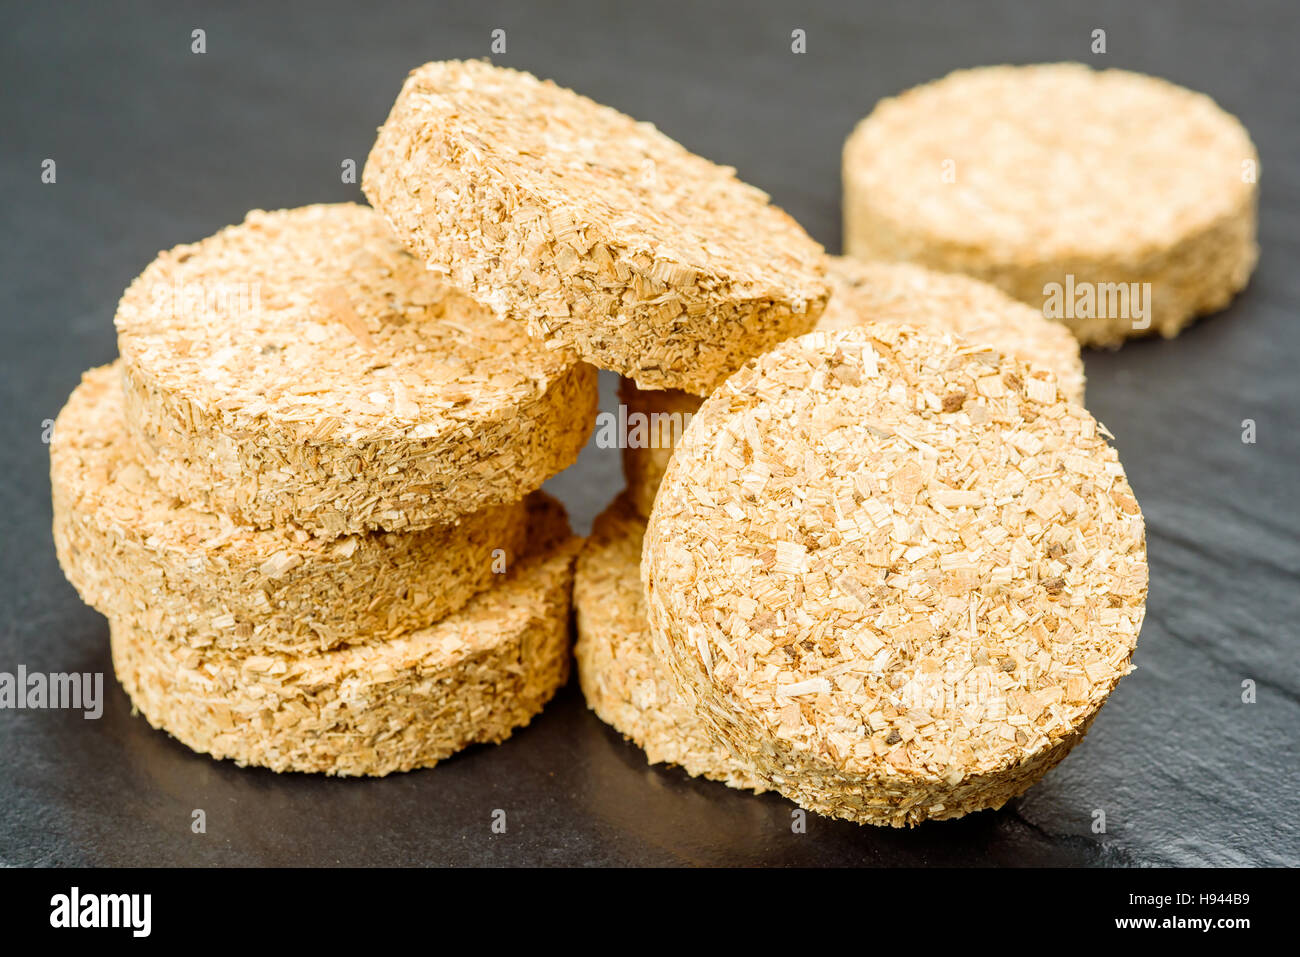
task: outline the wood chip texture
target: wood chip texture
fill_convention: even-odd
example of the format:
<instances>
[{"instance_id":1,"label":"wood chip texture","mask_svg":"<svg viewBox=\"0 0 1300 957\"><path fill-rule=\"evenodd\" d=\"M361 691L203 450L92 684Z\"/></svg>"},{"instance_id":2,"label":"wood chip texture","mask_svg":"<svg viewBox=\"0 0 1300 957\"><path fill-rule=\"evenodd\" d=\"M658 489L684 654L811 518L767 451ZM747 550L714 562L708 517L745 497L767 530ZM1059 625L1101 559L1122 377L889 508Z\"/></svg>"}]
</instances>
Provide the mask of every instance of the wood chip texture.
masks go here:
<instances>
[{"instance_id":1,"label":"wood chip texture","mask_svg":"<svg viewBox=\"0 0 1300 957\"><path fill-rule=\"evenodd\" d=\"M195 647L235 651L307 653L346 644L379 641L437 622L499 579L523 550L528 523L523 502L490 507L452 524L402 533L368 532L324 540L290 526L258 530L164 494L141 464L124 426L120 368L117 363L87 372L56 421L50 450L55 550L66 575L87 603L121 624Z\"/></svg>"},{"instance_id":2,"label":"wood chip texture","mask_svg":"<svg viewBox=\"0 0 1300 957\"><path fill-rule=\"evenodd\" d=\"M518 327L436 280L392 237L378 213L353 203L249 214L243 223L198 243L163 252L125 292L116 316L129 430L143 452L142 461L166 492L260 528L293 524L326 538L377 529L393 531L441 525L490 506L517 501L574 460L593 427L597 399L595 370L534 342Z\"/></svg>"},{"instance_id":3,"label":"wood chip texture","mask_svg":"<svg viewBox=\"0 0 1300 957\"><path fill-rule=\"evenodd\" d=\"M956 334L975 344L988 347L983 358L995 364L1003 353L1054 373L1058 386L1066 398L1083 404L1085 377L1078 341L1060 324L1045 319L1040 313L986 283L959 274L945 273L906 263L868 262L842 257L827 257L827 273L833 293L817 325L817 330L834 331L874 322L885 322ZM641 514L647 517L672 452L672 447L624 448L623 467L630 496ZM641 390L626 379L620 385L620 398L630 413L637 412L650 419L663 415L692 416L703 400L683 392Z\"/></svg>"},{"instance_id":4,"label":"wood chip texture","mask_svg":"<svg viewBox=\"0 0 1300 957\"><path fill-rule=\"evenodd\" d=\"M372 150L363 174L363 191L408 246L451 282L510 318L526 323L530 333L601 368L617 371L646 388L676 388L705 395L746 359L812 327L829 294L821 270L821 247L760 191L737 180L734 171L700 158L654 128L552 83L480 61L427 63L410 74Z\"/></svg>"},{"instance_id":5,"label":"wood chip texture","mask_svg":"<svg viewBox=\"0 0 1300 957\"><path fill-rule=\"evenodd\" d=\"M860 822L900 826L1000 806L1035 782L1077 742L1130 663L1145 607L1147 568L1142 514L1103 430L1082 407L1063 398L1049 373L1004 356L994 362L957 338L882 323L834 333L813 332L748 364L703 404L669 466L646 531L642 568L653 638L679 689L719 743L746 760L770 786L811 810Z\"/></svg>"},{"instance_id":6,"label":"wood chip texture","mask_svg":"<svg viewBox=\"0 0 1300 957\"><path fill-rule=\"evenodd\" d=\"M964 70L882 101L848 138L843 156L845 250L861 258L911 261L984 279L1037 309L1044 308L1048 283L1144 283L1151 283L1150 314L1138 323L1112 309L1062 319L1085 344L1115 345L1132 336L1153 333L1174 336L1195 317L1222 308L1246 282L1257 261L1258 154L1242 124L1207 97L1149 76L1068 63Z\"/></svg>"},{"instance_id":7,"label":"wood chip texture","mask_svg":"<svg viewBox=\"0 0 1300 957\"><path fill-rule=\"evenodd\" d=\"M621 495L597 518L577 560L574 589L577 635L575 653L581 687L589 707L603 720L643 749L650 764L665 763L681 766L688 774L718 780L732 787L766 790L765 786L724 748L713 741L702 723L677 693L669 672L655 652L646 614L640 574L641 547L646 523L625 495Z\"/></svg>"},{"instance_id":8,"label":"wood chip texture","mask_svg":"<svg viewBox=\"0 0 1300 957\"><path fill-rule=\"evenodd\" d=\"M146 720L196 751L243 765L334 775L379 775L431 766L471 744L500 742L532 719L568 678L570 657L569 626L572 567L580 541L571 536L560 505L540 494L530 504L529 552L504 579L437 624L381 642L306 654L243 654L197 649L120 621L111 621L113 663L122 685Z\"/></svg>"}]
</instances>

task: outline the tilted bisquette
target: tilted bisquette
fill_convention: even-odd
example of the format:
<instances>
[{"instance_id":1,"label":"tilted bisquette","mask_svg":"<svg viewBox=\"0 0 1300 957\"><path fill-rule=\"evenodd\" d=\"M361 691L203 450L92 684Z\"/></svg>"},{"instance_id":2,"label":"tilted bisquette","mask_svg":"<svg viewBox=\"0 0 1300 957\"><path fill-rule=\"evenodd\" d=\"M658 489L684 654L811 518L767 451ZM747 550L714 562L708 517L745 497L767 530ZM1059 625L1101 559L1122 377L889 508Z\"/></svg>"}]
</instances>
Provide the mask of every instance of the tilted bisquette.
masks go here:
<instances>
[{"instance_id":1,"label":"tilted bisquette","mask_svg":"<svg viewBox=\"0 0 1300 957\"><path fill-rule=\"evenodd\" d=\"M379 775L431 766L470 744L500 742L531 720L567 680L570 663L569 626L573 563L580 540L570 536L563 509L542 492L530 497L527 552L497 585L478 594L459 610L431 626L379 642L304 654L237 655L188 647L121 621L111 621L112 656L117 675L135 706L154 727L165 730L193 750L244 765L336 775Z\"/></svg>"},{"instance_id":2,"label":"tilted bisquette","mask_svg":"<svg viewBox=\"0 0 1300 957\"><path fill-rule=\"evenodd\" d=\"M410 73L367 160L362 183L365 194L409 247L458 287L507 316L526 323L531 333L602 368L617 371L646 388L676 388L704 395L749 357L812 327L827 298L819 246L761 191L738 180L733 171L696 156L654 128L548 81L476 60L428 63Z\"/></svg>"},{"instance_id":3,"label":"tilted bisquette","mask_svg":"<svg viewBox=\"0 0 1300 957\"><path fill-rule=\"evenodd\" d=\"M56 421L50 450L54 541L65 574L87 603L120 624L185 645L251 653L320 651L343 644L379 641L434 623L492 584L523 549L528 523L523 502L490 507L455 524L402 533L370 532L323 540L296 528L255 529L165 495L143 467L125 431L119 362L87 372Z\"/></svg>"},{"instance_id":4,"label":"tilted bisquette","mask_svg":"<svg viewBox=\"0 0 1300 957\"><path fill-rule=\"evenodd\" d=\"M1246 283L1257 261L1258 154L1242 124L1207 97L1145 74L1068 63L964 69L880 102L847 139L843 155L845 252L868 259L904 260L977 276L1062 322L1086 345L1117 345L1128 337L1153 333L1172 337L1197 316L1222 308Z\"/></svg>"},{"instance_id":5,"label":"tilted bisquette","mask_svg":"<svg viewBox=\"0 0 1300 957\"><path fill-rule=\"evenodd\" d=\"M1117 681L1128 671L1144 612L1147 578L1143 519L1115 453L1089 413L1061 395L1052 374L947 335L879 323L835 333L813 332L746 365L704 403L669 465L644 537L642 572L653 639L679 690L717 742L742 758L765 783L811 810L864 823L903 826L1000 806L1035 782L1078 742Z\"/></svg>"},{"instance_id":6,"label":"tilted bisquette","mask_svg":"<svg viewBox=\"0 0 1300 957\"><path fill-rule=\"evenodd\" d=\"M125 292L116 316L129 428L145 465L165 491L259 527L293 523L325 538L377 529L416 529L447 523L490 506L516 501L574 460L591 430L596 404L595 370L531 340L522 329L439 282L391 236L379 215L364 206L340 204L249 214L245 221L200 242L162 253Z\"/></svg>"},{"instance_id":7,"label":"tilted bisquette","mask_svg":"<svg viewBox=\"0 0 1300 957\"><path fill-rule=\"evenodd\" d=\"M604 721L643 748L650 764L664 762L680 766L693 776L704 776L734 787L767 790L730 752L710 739L702 723L677 692L667 668L654 652L639 572L645 522L625 495L620 495L596 520L575 564L574 593L577 633L575 652L580 683L588 706Z\"/></svg>"},{"instance_id":8,"label":"tilted bisquette","mask_svg":"<svg viewBox=\"0 0 1300 957\"><path fill-rule=\"evenodd\" d=\"M828 332L880 321L951 333L1054 372L1064 396L1082 404L1084 395L1084 371L1078 343L1062 325L1044 319L1038 312L989 285L960 274L940 272L905 263L867 262L840 257L827 257L827 273L833 292L816 328ZM640 390L624 379L619 396L632 415L633 411L645 416L654 446L624 448L623 466L631 498L643 516L648 516L659 484L672 452L672 446L661 441L661 431L688 420L703 400L682 392Z\"/></svg>"}]
</instances>

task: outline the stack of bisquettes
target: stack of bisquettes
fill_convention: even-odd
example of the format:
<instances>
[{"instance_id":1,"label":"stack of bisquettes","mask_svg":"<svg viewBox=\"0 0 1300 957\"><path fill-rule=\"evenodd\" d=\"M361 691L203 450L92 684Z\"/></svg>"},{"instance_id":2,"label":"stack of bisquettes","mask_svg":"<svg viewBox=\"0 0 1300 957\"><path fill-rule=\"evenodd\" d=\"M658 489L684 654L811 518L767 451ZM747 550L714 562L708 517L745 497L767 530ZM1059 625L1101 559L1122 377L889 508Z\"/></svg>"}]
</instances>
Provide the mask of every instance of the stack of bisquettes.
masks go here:
<instances>
[{"instance_id":1,"label":"stack of bisquettes","mask_svg":"<svg viewBox=\"0 0 1300 957\"><path fill-rule=\"evenodd\" d=\"M70 581L110 622L114 668L143 716L197 751L273 769L367 776L431 765L473 742L498 742L532 719L569 677L572 602L580 685L593 711L659 762L858 822L901 826L1000 805L1038 780L1079 741L1132 658L1148 587L1143 519L1105 430L1084 408L1079 341L1107 345L1148 330L1170 335L1244 286L1255 260L1255 153L1241 125L1203 97L1144 76L1068 65L967 71L880 104L845 147L846 258L830 257L762 193L648 126L548 82L481 62L444 62L412 71L374 145L362 181L369 202L260 212L204 241L163 252L126 291L116 315L120 359L86 374L56 422L51 454L56 546ZM579 540L541 483L575 461L597 418L596 368L623 375L625 488ZM1068 275L1072 287L1116 282L1154 290L1142 320L1093 307L1056 322L1043 317L1043 285Z\"/></svg>"}]
</instances>

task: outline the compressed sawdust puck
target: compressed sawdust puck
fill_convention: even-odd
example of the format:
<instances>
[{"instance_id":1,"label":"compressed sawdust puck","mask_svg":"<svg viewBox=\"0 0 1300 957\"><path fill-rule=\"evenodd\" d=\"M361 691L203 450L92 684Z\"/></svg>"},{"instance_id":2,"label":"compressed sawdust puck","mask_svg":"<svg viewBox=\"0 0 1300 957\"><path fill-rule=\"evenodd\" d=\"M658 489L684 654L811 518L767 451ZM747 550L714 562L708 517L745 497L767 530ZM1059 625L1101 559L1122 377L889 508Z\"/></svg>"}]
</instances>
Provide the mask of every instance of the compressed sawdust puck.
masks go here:
<instances>
[{"instance_id":1,"label":"compressed sawdust puck","mask_svg":"<svg viewBox=\"0 0 1300 957\"><path fill-rule=\"evenodd\" d=\"M1061 395L1051 374L949 336L881 323L835 333L813 332L748 364L704 403L671 460L646 530L642 568L652 633L677 687L718 742L745 759L766 783L811 810L860 822L901 826L999 806L1024 791L1077 743L1129 664L1144 613L1147 576L1143 519L1116 455L1090 414Z\"/></svg>"},{"instance_id":2,"label":"compressed sawdust puck","mask_svg":"<svg viewBox=\"0 0 1300 957\"><path fill-rule=\"evenodd\" d=\"M1156 332L1172 337L1195 317L1222 308L1246 283L1257 259L1256 230L1258 154L1242 124L1207 97L1153 77L1119 70L1095 71L1079 63L966 69L881 102L848 138L843 156L845 250L853 256L915 262L982 278L1065 324L1086 344L1116 345L1128 337Z\"/></svg>"},{"instance_id":3,"label":"compressed sawdust puck","mask_svg":"<svg viewBox=\"0 0 1300 957\"><path fill-rule=\"evenodd\" d=\"M721 781L733 787L766 790L762 783L726 750L711 739L701 721L681 699L666 668L654 651L641 585L640 562L645 523L625 494L619 496L595 521L575 567L574 595L577 629L575 653L581 687L589 707L603 720L643 749L649 762L679 765L690 774Z\"/></svg>"},{"instance_id":4,"label":"compressed sawdust puck","mask_svg":"<svg viewBox=\"0 0 1300 957\"><path fill-rule=\"evenodd\" d=\"M1083 403L1085 376L1078 343L1062 325L1048 320L1033 309L988 284L960 274L945 273L906 263L861 261L842 257L827 257L827 274L833 291L817 326L817 330L834 331L874 322L887 322L950 333L1053 372L1064 397ZM631 429L621 457L628 491L639 512L647 517L675 444L664 439L680 435L703 399L675 390L659 391L641 390L625 379L620 384L620 401L626 406L628 419L640 432Z\"/></svg>"},{"instance_id":5,"label":"compressed sawdust puck","mask_svg":"<svg viewBox=\"0 0 1300 957\"><path fill-rule=\"evenodd\" d=\"M477 61L428 63L410 73L372 149L363 174L363 191L408 246L456 285L510 318L523 321L533 334L602 368L617 371L647 388L675 388L705 394L748 358L812 326L828 294L821 272L821 247L759 190L737 180L734 171L697 157L653 127L529 74Z\"/></svg>"},{"instance_id":6,"label":"compressed sawdust puck","mask_svg":"<svg viewBox=\"0 0 1300 957\"><path fill-rule=\"evenodd\" d=\"M244 655L195 649L121 621L111 621L112 658L118 678L134 704L152 726L164 730L195 751L280 772L297 771L344 775L378 775L430 766L471 744L500 742L533 718L566 680L569 669L569 620L573 562L580 541L570 536L562 508L541 492L530 498L529 550L502 581L435 625L381 642L301 655Z\"/></svg>"},{"instance_id":7,"label":"compressed sawdust puck","mask_svg":"<svg viewBox=\"0 0 1300 957\"><path fill-rule=\"evenodd\" d=\"M125 428L119 363L88 371L56 420L51 448L54 541L61 566L86 602L123 626L196 647L233 651L305 653L395 636L436 622L494 583L523 549L528 523L523 502L490 507L452 524L408 532L357 533L326 541L292 527L257 529L185 503L162 491L141 465Z\"/></svg>"},{"instance_id":8,"label":"compressed sawdust puck","mask_svg":"<svg viewBox=\"0 0 1300 957\"><path fill-rule=\"evenodd\" d=\"M592 428L597 400L594 370L532 340L519 327L437 281L391 236L378 213L353 203L249 214L244 222L200 242L163 252L126 291L115 316L124 372L128 426L164 491L258 527L293 523L324 538L373 529L404 530L446 523L489 506L516 501L574 460Z\"/></svg>"}]
</instances>

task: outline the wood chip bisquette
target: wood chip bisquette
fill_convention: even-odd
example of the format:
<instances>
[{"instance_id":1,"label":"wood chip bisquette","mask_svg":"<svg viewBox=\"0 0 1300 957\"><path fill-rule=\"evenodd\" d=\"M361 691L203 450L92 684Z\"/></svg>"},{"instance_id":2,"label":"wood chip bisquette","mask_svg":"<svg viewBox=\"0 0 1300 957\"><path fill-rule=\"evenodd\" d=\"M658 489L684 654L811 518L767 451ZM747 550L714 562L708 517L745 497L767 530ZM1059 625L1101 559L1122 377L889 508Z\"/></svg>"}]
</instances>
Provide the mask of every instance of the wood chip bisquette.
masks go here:
<instances>
[{"instance_id":1,"label":"wood chip bisquette","mask_svg":"<svg viewBox=\"0 0 1300 957\"><path fill-rule=\"evenodd\" d=\"M517 326L436 280L392 237L378 213L353 203L249 213L244 222L200 242L161 253L124 294L116 316L129 430L144 453L141 459L166 492L259 527L294 523L324 538L378 529L394 531L446 523L489 506L516 501L575 460L595 421L596 370L534 342Z\"/></svg>"},{"instance_id":2,"label":"wood chip bisquette","mask_svg":"<svg viewBox=\"0 0 1300 957\"><path fill-rule=\"evenodd\" d=\"M377 641L432 624L460 607L499 578L522 551L528 524L523 502L491 507L463 518L457 524L399 533L369 532L326 541L287 527L259 530L183 502L162 492L141 464L124 428L120 371L117 363L87 372L56 421L50 451L54 542L64 572L86 602L123 625L192 646L259 653L307 653L346 644Z\"/></svg>"},{"instance_id":3,"label":"wood chip bisquette","mask_svg":"<svg viewBox=\"0 0 1300 957\"><path fill-rule=\"evenodd\" d=\"M575 567L574 595L577 629L575 652L580 683L589 707L602 719L643 749L649 762L680 765L688 774L720 781L733 788L767 789L724 748L712 741L702 723L680 698L667 671L654 650L646 614L640 575L640 557L645 524L625 495L620 495L595 521Z\"/></svg>"},{"instance_id":4,"label":"wood chip bisquette","mask_svg":"<svg viewBox=\"0 0 1300 957\"><path fill-rule=\"evenodd\" d=\"M866 262L840 257L827 257L827 274L833 292L816 328L830 332L879 320L958 334L976 346L989 347L980 354L993 361L998 353L1006 353L1055 373L1055 386L1046 380L1034 380L1039 390L1060 388L1066 397L1082 404L1084 396L1084 370L1078 343L1065 328L990 285L960 274L940 272L905 263ZM655 494L672 453L671 445L623 449L623 468L632 501L643 516L649 516ZM658 391L637 389L629 380L622 380L619 394L630 415L691 417L703 399L676 390ZM944 397L946 402L960 404L965 397L955 392Z\"/></svg>"},{"instance_id":5,"label":"wood chip bisquette","mask_svg":"<svg viewBox=\"0 0 1300 957\"><path fill-rule=\"evenodd\" d=\"M847 139L843 156L845 250L868 259L904 260L976 276L1062 321L1084 344L1117 345L1128 337L1152 333L1173 336L1197 316L1222 308L1246 283L1257 261L1258 154L1242 124L1207 97L1150 76L1069 63L965 69L881 102ZM1134 294L1146 299L1141 309L1134 305Z\"/></svg>"},{"instance_id":6,"label":"wood chip bisquette","mask_svg":"<svg viewBox=\"0 0 1300 957\"><path fill-rule=\"evenodd\" d=\"M431 62L410 73L368 158L362 181L364 192L408 246L458 286L554 345L651 388L677 388L704 395L746 359L811 328L828 295L821 271L821 247L760 191L739 181L733 171L692 154L653 127L530 74L475 61Z\"/></svg>"},{"instance_id":7,"label":"wood chip bisquette","mask_svg":"<svg viewBox=\"0 0 1300 957\"><path fill-rule=\"evenodd\" d=\"M669 464L644 537L642 572L653 639L680 692L719 743L746 762L770 786L811 810L860 822L900 826L1000 806L1035 782L1077 743L1130 662L1146 606L1147 568L1142 514L1102 429L1081 406L1030 385L1051 374L1004 356L991 363L954 337L876 322L860 329L810 333L748 364L704 403ZM959 392L968 397L959 408L944 412L944 397ZM835 374L846 363L857 376Z\"/></svg>"},{"instance_id":8,"label":"wood chip bisquette","mask_svg":"<svg viewBox=\"0 0 1300 957\"><path fill-rule=\"evenodd\" d=\"M154 727L165 730L193 750L243 765L335 775L380 775L433 765L470 744L500 742L532 719L568 678L570 660L569 630L572 567L580 541L569 535L563 509L541 492L532 498L528 553L503 580L433 626L379 642L299 655L234 653L195 649L122 622L111 622L113 664L119 679L135 706Z\"/></svg>"}]
</instances>

